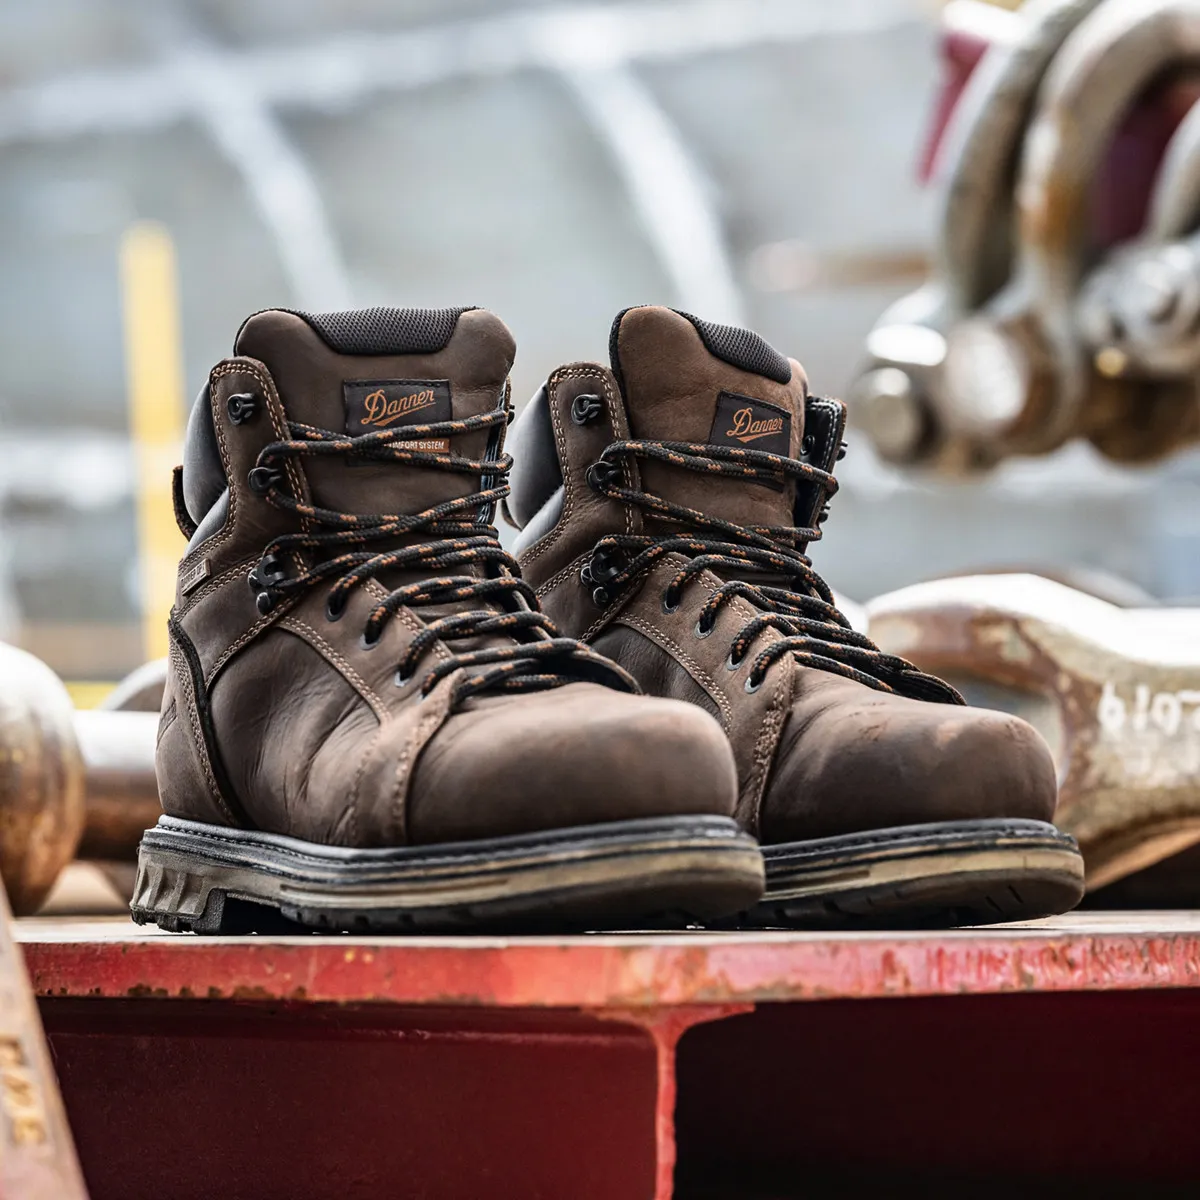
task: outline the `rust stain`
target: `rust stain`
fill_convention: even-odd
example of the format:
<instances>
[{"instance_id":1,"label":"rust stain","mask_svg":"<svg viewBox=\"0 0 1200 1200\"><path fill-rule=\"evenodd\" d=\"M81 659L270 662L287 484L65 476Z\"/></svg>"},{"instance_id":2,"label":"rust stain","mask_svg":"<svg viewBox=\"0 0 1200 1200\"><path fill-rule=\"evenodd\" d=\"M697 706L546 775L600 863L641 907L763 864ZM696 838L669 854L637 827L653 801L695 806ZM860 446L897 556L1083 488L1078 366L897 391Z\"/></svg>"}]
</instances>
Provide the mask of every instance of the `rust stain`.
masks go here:
<instances>
[{"instance_id":1,"label":"rust stain","mask_svg":"<svg viewBox=\"0 0 1200 1200\"><path fill-rule=\"evenodd\" d=\"M664 1011L774 1001L1196 986L1200 983L1200 929L1116 928L1078 918L1034 929L935 933L630 937L470 944L432 939L371 943L367 962L364 944L324 939L300 943L226 940L205 945L185 939L129 939L124 946L100 941L24 941L38 995L155 999L184 998L252 1002L384 1003L452 1007L568 1008L643 1014L646 1021L659 1021Z\"/></svg>"}]
</instances>

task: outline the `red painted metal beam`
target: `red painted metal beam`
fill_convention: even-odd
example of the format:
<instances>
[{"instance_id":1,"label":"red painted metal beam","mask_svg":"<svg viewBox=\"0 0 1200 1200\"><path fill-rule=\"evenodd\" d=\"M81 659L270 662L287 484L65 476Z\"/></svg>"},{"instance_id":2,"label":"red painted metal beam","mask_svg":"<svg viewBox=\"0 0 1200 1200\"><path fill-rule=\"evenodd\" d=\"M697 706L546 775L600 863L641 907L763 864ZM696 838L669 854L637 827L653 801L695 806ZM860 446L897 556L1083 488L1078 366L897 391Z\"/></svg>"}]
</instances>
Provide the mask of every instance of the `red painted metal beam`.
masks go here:
<instances>
[{"instance_id":1,"label":"red painted metal beam","mask_svg":"<svg viewBox=\"0 0 1200 1200\"><path fill-rule=\"evenodd\" d=\"M121 921L66 924L35 919L16 923L36 994L45 997L228 999L640 1010L689 1005L718 1005L847 998L1189 987L1200 987L1200 914L1083 914L1017 927L927 933L598 936L561 939L408 939L319 937L218 939L146 934Z\"/></svg>"},{"instance_id":2,"label":"red painted metal beam","mask_svg":"<svg viewBox=\"0 0 1200 1200\"><path fill-rule=\"evenodd\" d=\"M1076 1181L1109 1173L1170 1182L1200 1172L1200 1147L1176 1134L1199 1118L1200 913L1085 913L1024 926L928 933L593 936L567 939L203 938L144 933L122 921L16 922L94 1199L153 1197L333 1197L386 1194L609 1197L746 1196L755 1179L773 1196L792 1195L797 1180L844 1179L861 1170L869 1188L903 1177L933 1187L926 1169L1010 1174L1016 1188L1049 1171ZM1008 1114L1023 1112L1036 1130L1010 1146Z\"/></svg>"},{"instance_id":3,"label":"red painted metal beam","mask_svg":"<svg viewBox=\"0 0 1200 1200\"><path fill-rule=\"evenodd\" d=\"M469 1200L485 1197L614 1200L670 1196L670 1170L656 1193L664 1162L656 1141L656 1044L643 1030L588 1014L424 1008L129 999L117 1001L52 1000L43 1003L44 1018L92 1200L336 1200L398 1196Z\"/></svg>"}]
</instances>

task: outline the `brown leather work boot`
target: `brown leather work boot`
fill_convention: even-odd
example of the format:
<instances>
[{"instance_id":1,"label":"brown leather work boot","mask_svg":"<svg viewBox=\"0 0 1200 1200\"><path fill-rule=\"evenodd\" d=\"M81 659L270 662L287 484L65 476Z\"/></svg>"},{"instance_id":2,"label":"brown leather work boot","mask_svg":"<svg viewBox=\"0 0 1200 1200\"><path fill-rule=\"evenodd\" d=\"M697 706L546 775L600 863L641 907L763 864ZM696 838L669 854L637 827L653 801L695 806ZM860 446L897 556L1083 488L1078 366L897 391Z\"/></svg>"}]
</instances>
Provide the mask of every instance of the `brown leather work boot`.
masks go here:
<instances>
[{"instance_id":1,"label":"brown leather work boot","mask_svg":"<svg viewBox=\"0 0 1200 1200\"><path fill-rule=\"evenodd\" d=\"M758 924L813 926L967 924L1035 917L1070 909L1082 896L1082 864L1075 842L1049 824L1056 802L1055 772L1047 746L1030 726L1008 715L968 707L950 686L879 650L842 616L805 554L836 485L830 472L839 455L846 412L841 402L809 397L803 369L750 332L711 324L665 308L640 307L619 314L611 333L611 368L585 363L557 369L514 426L509 442L516 461L507 511L522 530L516 549L524 573L557 624L626 668L649 694L690 701L719 719L733 744L739 775L738 819L764 845L768 896L745 920Z\"/></svg>"},{"instance_id":2,"label":"brown leather work boot","mask_svg":"<svg viewBox=\"0 0 1200 1200\"><path fill-rule=\"evenodd\" d=\"M515 348L509 331L494 315L478 309L376 310L338 314L256 313L240 328L233 357L215 366L192 414L176 489L177 515L190 540L179 574L156 764L165 815L143 838L132 915L171 930L227 931L283 917L314 927L391 929L570 928L713 918L762 895L762 856L733 820L737 773L721 728L694 705L638 695L631 676L579 642L558 635L490 524L512 461L501 451L510 410L507 379Z\"/></svg>"}]
</instances>

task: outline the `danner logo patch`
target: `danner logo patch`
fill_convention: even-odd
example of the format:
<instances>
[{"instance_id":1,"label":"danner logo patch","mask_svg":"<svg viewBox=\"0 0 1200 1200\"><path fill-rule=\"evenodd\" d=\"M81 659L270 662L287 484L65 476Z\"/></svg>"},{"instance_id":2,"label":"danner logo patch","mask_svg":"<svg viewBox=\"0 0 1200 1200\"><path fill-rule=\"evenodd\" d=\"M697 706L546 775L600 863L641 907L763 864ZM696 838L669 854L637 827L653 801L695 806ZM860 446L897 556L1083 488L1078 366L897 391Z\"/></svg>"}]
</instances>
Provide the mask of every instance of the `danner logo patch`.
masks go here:
<instances>
[{"instance_id":1,"label":"danner logo patch","mask_svg":"<svg viewBox=\"0 0 1200 1200\"><path fill-rule=\"evenodd\" d=\"M344 382L343 387L346 416L346 432L353 436L360 436L406 425L432 424L452 419L450 385L448 380L374 380ZM423 441L405 442L407 447L434 452L446 452L449 448L448 438L436 438Z\"/></svg>"},{"instance_id":2,"label":"danner logo patch","mask_svg":"<svg viewBox=\"0 0 1200 1200\"><path fill-rule=\"evenodd\" d=\"M791 413L775 404L724 391L719 394L714 422L708 439L711 444L739 446L785 456L791 453Z\"/></svg>"}]
</instances>

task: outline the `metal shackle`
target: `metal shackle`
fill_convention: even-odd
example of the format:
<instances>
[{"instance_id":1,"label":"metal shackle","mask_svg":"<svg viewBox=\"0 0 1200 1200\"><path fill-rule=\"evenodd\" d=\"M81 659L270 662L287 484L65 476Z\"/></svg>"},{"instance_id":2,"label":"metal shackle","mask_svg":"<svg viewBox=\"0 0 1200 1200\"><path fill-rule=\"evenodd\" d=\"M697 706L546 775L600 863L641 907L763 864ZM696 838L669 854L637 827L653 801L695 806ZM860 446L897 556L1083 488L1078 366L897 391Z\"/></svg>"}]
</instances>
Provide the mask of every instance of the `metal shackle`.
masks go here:
<instances>
[{"instance_id":1,"label":"metal shackle","mask_svg":"<svg viewBox=\"0 0 1200 1200\"><path fill-rule=\"evenodd\" d=\"M1135 100L1171 68L1200 61L1200 0L1107 0L1085 7L1052 53L1021 145L1015 185L1014 250L1010 279L989 297L971 297L939 331L946 345L940 361L924 373L921 401L925 404L923 436L904 447L880 438L868 407L865 423L882 454L895 460L961 470L986 466L1012 454L1049 452L1075 436L1087 436L1113 457L1146 459L1180 436L1171 407L1179 395L1118 379L1127 363L1144 359L1137 337L1153 351L1161 332L1152 316L1132 322L1130 351L1114 339L1126 310L1158 315L1168 335L1190 329L1188 307L1200 303L1191 242L1154 251L1149 265L1139 259L1132 268L1138 287L1125 287L1114 304L1112 279L1089 269L1095 251L1090 243L1089 201L1112 140ZM1186 165L1188 147L1199 137L1193 128L1185 131L1154 207L1163 230L1193 217L1196 167ZM1114 265L1126 262L1120 250L1108 260ZM1174 280L1177 299L1163 298Z\"/></svg>"},{"instance_id":2,"label":"metal shackle","mask_svg":"<svg viewBox=\"0 0 1200 1200\"><path fill-rule=\"evenodd\" d=\"M1081 430L1081 412L1095 381L1092 359L1079 332L1078 302L1089 260L1088 200L1116 128L1139 95L1170 68L1200 59L1200 0L1108 0L1067 40L1048 74L1027 139L1018 185L1019 249L1016 275L1009 293L996 298L991 316L998 335L1011 337L1014 359L1020 359L1026 382L1020 413L1015 413L1010 429L996 431L1014 452L1041 452L1056 448Z\"/></svg>"},{"instance_id":3,"label":"metal shackle","mask_svg":"<svg viewBox=\"0 0 1200 1200\"><path fill-rule=\"evenodd\" d=\"M1035 0L1007 18L1008 39L992 44L971 75L954 110L937 159L936 181L940 207L932 280L885 311L867 340L867 364L851 394L851 414L866 431L883 457L906 464L955 454L944 435L946 422L937 408L938 378L946 361L946 333L995 294L1011 275L1014 239L1013 170L1041 81L1061 45L1101 0Z\"/></svg>"},{"instance_id":4,"label":"metal shackle","mask_svg":"<svg viewBox=\"0 0 1200 1200\"><path fill-rule=\"evenodd\" d=\"M1151 198L1145 231L1135 240L1117 250L1088 276L1081 289L1078 318L1080 329L1099 372L1110 377L1165 379L1191 376L1200 364L1200 110L1199 98L1179 123L1167 146Z\"/></svg>"}]
</instances>

